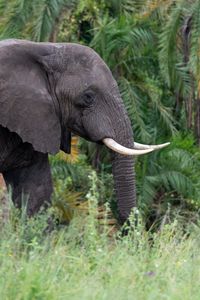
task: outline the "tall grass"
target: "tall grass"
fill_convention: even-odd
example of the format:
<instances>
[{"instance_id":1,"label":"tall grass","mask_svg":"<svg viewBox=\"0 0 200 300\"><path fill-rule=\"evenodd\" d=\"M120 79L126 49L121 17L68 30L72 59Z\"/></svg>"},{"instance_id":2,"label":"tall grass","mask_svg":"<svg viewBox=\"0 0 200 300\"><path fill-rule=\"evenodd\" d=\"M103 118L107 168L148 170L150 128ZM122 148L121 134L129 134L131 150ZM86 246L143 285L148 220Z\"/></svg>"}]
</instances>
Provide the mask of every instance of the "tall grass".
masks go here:
<instances>
[{"instance_id":1,"label":"tall grass","mask_svg":"<svg viewBox=\"0 0 200 300\"><path fill-rule=\"evenodd\" d=\"M167 225L163 225L160 231L156 233L146 232L139 216L136 227L133 216L131 222L132 230L122 238L120 234L110 238L107 234L107 227L100 231L96 217L97 213L95 182L96 178L92 177L92 186L88 195L89 201L89 214L81 217L76 216L68 227L56 228L52 232L47 232L48 214L42 213L35 218L27 220L24 214L11 213L8 221L0 230L1 237L0 242L0 300L32 300L85 299L90 300L117 299L121 300L134 299L140 300L149 299L200 299L200 291L199 287L200 277L200 228L196 225L181 229L177 221Z\"/></svg>"}]
</instances>

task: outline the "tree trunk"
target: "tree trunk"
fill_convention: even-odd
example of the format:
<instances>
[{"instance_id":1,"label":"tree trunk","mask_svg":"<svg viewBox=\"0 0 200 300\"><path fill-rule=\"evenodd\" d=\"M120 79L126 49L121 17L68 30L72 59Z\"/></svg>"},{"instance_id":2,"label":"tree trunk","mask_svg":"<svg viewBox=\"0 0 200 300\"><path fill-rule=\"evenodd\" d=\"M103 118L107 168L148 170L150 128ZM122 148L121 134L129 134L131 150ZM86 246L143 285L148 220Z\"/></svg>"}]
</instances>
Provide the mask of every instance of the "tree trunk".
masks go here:
<instances>
[{"instance_id":1,"label":"tree trunk","mask_svg":"<svg viewBox=\"0 0 200 300\"><path fill-rule=\"evenodd\" d=\"M199 90L197 98L195 102L195 133L197 145L200 147L200 92ZM199 83L200 85L200 82ZM200 86L199 87L200 89Z\"/></svg>"},{"instance_id":2,"label":"tree trunk","mask_svg":"<svg viewBox=\"0 0 200 300\"><path fill-rule=\"evenodd\" d=\"M189 61L190 49L190 36L191 30L192 18L193 17L189 16L185 19L184 24L182 30L183 51L183 58L184 64L186 67ZM188 98L189 99L185 99L185 104L187 123L187 129L191 130L193 126L193 119L194 95L194 80L192 75L189 71L192 83L192 87L191 92Z\"/></svg>"},{"instance_id":3,"label":"tree trunk","mask_svg":"<svg viewBox=\"0 0 200 300\"><path fill-rule=\"evenodd\" d=\"M194 103L194 85L192 82L192 88L191 93L186 102L186 107L187 123L187 129L192 130L193 126L193 119Z\"/></svg>"}]
</instances>

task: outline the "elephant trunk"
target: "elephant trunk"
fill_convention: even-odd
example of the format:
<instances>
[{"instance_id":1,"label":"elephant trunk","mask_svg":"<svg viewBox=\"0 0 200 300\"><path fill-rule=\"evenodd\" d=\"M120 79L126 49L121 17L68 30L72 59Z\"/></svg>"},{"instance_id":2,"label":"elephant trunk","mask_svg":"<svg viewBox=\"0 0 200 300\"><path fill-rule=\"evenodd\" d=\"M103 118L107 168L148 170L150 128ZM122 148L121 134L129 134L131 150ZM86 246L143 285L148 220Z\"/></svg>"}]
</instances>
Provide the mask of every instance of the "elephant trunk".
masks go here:
<instances>
[{"instance_id":1,"label":"elephant trunk","mask_svg":"<svg viewBox=\"0 0 200 300\"><path fill-rule=\"evenodd\" d=\"M114 179L114 187L117 199L117 203L119 215L120 222L123 224L126 221L130 214L132 208L136 206L136 197L135 180L134 163L133 158L123 156L115 153L113 156L112 163L112 167Z\"/></svg>"},{"instance_id":2,"label":"elephant trunk","mask_svg":"<svg viewBox=\"0 0 200 300\"><path fill-rule=\"evenodd\" d=\"M112 164L112 169L114 180L114 188L116 195L120 222L123 224L129 216L132 208L136 206L136 194L135 179L134 162L134 158L130 156L125 156L115 152L111 152ZM133 132L131 126L130 121L125 110L123 106L122 107L121 116L116 116L118 122L117 127L115 131L115 137L116 135L115 141L120 144L128 148L134 149Z\"/></svg>"}]
</instances>

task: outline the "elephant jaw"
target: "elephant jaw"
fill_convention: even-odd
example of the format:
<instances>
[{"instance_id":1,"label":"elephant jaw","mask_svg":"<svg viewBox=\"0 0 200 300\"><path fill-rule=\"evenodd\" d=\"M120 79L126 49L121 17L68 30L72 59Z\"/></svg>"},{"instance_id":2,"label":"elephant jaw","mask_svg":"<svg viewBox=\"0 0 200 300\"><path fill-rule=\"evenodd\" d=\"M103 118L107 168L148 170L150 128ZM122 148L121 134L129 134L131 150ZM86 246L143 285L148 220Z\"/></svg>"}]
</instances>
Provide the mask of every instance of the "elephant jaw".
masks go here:
<instances>
[{"instance_id":1,"label":"elephant jaw","mask_svg":"<svg viewBox=\"0 0 200 300\"><path fill-rule=\"evenodd\" d=\"M163 148L169 145L171 143L166 143L158 145L145 145L137 143L134 143L134 149L131 149L123 146L118 143L114 140L110 138L104 138L102 141L107 147L116 152L123 155L133 156L146 154L151 152L155 150Z\"/></svg>"}]
</instances>

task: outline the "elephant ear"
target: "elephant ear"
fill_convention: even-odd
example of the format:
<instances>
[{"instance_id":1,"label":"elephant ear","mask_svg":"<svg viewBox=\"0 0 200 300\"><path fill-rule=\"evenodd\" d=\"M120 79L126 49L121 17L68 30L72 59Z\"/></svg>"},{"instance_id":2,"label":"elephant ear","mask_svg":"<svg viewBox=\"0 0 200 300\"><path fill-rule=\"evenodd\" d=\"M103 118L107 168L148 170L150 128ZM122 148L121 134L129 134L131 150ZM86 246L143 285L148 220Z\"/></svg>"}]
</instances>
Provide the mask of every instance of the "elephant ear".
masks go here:
<instances>
[{"instance_id":1,"label":"elephant ear","mask_svg":"<svg viewBox=\"0 0 200 300\"><path fill-rule=\"evenodd\" d=\"M55 108L53 100L49 91L49 85L46 73L39 63L36 62L27 51L23 51L23 47L18 47L13 49L8 47L4 52L1 48L0 55L0 124L3 126L8 128L11 132L15 132L22 138L23 142L31 143L34 149L39 152L55 154L59 151L61 140L61 131L59 118Z\"/></svg>"}]
</instances>

